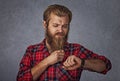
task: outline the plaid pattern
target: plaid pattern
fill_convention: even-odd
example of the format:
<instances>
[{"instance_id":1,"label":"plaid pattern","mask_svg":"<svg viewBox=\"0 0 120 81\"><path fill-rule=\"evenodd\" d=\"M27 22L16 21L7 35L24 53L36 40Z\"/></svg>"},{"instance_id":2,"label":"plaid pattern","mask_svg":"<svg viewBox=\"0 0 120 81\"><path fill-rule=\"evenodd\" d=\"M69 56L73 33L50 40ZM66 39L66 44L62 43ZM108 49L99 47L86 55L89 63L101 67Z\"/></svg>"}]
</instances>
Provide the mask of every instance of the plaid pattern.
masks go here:
<instances>
[{"instance_id":1,"label":"plaid pattern","mask_svg":"<svg viewBox=\"0 0 120 81\"><path fill-rule=\"evenodd\" d=\"M64 60L61 62L60 62L48 67L40 76L37 81L79 81L81 76L81 74L83 70L83 69L80 68L75 70L71 70L67 71L62 68L62 65L64 61L65 61L67 57L73 54L78 57L81 58L87 59L90 58L95 58L103 60L106 64L106 68L107 67L103 72L100 73L105 74L111 69L111 64L109 60L106 57L102 56L99 55L94 53L89 50L78 44L68 43L66 43L64 47L65 55ZM32 79L31 68L34 67L36 65L45 58L50 55L47 48L45 44L45 40L43 40L40 44L32 45L27 48L26 52L23 57L20 63L20 66L19 71L17 77L17 81L32 81L33 77ZM90 70L90 71L92 70L88 69L86 70Z\"/></svg>"}]
</instances>

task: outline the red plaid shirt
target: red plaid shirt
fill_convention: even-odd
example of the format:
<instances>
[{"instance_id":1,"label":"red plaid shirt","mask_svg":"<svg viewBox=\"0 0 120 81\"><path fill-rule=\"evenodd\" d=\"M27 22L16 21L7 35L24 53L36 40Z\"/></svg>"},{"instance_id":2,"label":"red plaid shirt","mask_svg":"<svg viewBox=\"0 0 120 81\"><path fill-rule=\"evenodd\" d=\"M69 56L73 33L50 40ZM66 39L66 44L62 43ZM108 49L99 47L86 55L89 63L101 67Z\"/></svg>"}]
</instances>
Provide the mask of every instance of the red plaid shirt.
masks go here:
<instances>
[{"instance_id":1,"label":"red plaid shirt","mask_svg":"<svg viewBox=\"0 0 120 81\"><path fill-rule=\"evenodd\" d=\"M62 68L62 65L64 61L65 61L68 56L73 55L77 56L77 57L86 59L91 58L95 58L103 60L106 64L106 68L107 67L103 72L100 73L106 74L107 71L111 69L111 64L110 62L106 57L102 56L99 55L94 53L89 50L78 44L68 43L66 43L64 47L65 55L64 60L61 62L60 62L48 67L40 76L37 81L79 81L81 76L81 74L83 70L84 69L78 68L80 69L66 71L66 70ZM45 58L50 55L47 48L45 44L45 40L39 44L29 46L26 51L26 52L23 57L20 63L20 67L17 77L17 81L32 81L33 79L31 72L31 68L38 64L41 61Z\"/></svg>"}]
</instances>

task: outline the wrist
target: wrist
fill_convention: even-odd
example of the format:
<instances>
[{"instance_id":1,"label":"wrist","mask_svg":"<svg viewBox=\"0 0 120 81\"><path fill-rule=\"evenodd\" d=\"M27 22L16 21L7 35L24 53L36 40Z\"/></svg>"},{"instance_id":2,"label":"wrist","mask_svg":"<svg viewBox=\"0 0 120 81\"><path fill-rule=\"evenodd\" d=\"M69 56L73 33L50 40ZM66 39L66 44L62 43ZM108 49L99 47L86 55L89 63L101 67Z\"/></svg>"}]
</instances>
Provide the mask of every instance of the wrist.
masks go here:
<instances>
[{"instance_id":1,"label":"wrist","mask_svg":"<svg viewBox=\"0 0 120 81\"><path fill-rule=\"evenodd\" d=\"M51 65L50 64L48 58L46 58L42 61L44 61L44 63L47 67Z\"/></svg>"},{"instance_id":2,"label":"wrist","mask_svg":"<svg viewBox=\"0 0 120 81\"><path fill-rule=\"evenodd\" d=\"M81 64L80 68L84 68L85 63L85 59L81 59Z\"/></svg>"}]
</instances>

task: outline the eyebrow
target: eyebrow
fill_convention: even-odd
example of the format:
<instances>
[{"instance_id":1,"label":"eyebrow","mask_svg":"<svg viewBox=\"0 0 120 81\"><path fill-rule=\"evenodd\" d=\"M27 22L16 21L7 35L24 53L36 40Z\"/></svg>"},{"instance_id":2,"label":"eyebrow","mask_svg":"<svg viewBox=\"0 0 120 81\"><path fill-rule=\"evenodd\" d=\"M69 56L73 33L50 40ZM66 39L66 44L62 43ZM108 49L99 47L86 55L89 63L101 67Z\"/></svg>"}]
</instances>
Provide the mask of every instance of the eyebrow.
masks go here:
<instances>
[{"instance_id":1,"label":"eyebrow","mask_svg":"<svg viewBox=\"0 0 120 81\"><path fill-rule=\"evenodd\" d=\"M59 25L61 24L55 23L52 24ZM65 25L70 25L68 24L62 24Z\"/></svg>"}]
</instances>

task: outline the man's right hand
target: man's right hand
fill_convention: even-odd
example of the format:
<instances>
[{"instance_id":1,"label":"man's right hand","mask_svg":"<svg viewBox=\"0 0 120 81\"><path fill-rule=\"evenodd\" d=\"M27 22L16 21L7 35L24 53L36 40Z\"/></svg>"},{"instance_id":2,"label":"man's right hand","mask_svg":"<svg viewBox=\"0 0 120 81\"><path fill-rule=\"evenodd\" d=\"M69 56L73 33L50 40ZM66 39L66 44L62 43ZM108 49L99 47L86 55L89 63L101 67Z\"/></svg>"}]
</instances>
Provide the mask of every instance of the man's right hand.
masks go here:
<instances>
[{"instance_id":1,"label":"man's right hand","mask_svg":"<svg viewBox=\"0 0 120 81\"><path fill-rule=\"evenodd\" d=\"M59 50L52 52L48 57L43 60L38 64L31 69L32 77L33 75L33 80L36 81L40 75L44 72L49 65L52 65L63 60L64 56L64 51L62 50Z\"/></svg>"},{"instance_id":2,"label":"man's right hand","mask_svg":"<svg viewBox=\"0 0 120 81\"><path fill-rule=\"evenodd\" d=\"M64 56L64 51L62 50L58 50L53 52L46 58L48 65L52 65L63 60Z\"/></svg>"}]
</instances>

